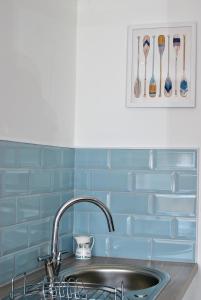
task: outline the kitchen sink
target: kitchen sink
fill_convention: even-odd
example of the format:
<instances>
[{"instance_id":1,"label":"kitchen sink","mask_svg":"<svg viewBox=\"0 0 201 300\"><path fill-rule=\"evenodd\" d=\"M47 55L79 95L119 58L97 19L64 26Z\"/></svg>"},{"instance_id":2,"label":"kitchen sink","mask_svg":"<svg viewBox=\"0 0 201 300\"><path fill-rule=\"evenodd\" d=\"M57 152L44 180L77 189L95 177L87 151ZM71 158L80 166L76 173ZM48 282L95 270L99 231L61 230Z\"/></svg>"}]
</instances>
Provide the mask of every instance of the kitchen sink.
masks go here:
<instances>
[{"instance_id":1,"label":"kitchen sink","mask_svg":"<svg viewBox=\"0 0 201 300\"><path fill-rule=\"evenodd\" d=\"M159 270L152 268L132 266L127 267L120 265L90 265L92 266L83 267L79 266L79 268L68 268L67 270L63 270L60 275L63 277L63 281L71 282L76 282L85 284L90 285L97 284L103 287L111 287L115 288L119 290L123 289L125 299L137 299L143 298L147 300L150 299L156 299L157 296L170 280L170 275Z\"/></svg>"},{"instance_id":2,"label":"kitchen sink","mask_svg":"<svg viewBox=\"0 0 201 300\"><path fill-rule=\"evenodd\" d=\"M85 265L69 267L61 271L58 278L55 277L54 281L50 281L46 278L41 282L14 289L14 284L10 295L2 300L130 300L139 299L152 300L156 299L159 294L171 278L168 274L153 268L134 266L128 266L113 264L94 264L90 265Z\"/></svg>"}]
</instances>

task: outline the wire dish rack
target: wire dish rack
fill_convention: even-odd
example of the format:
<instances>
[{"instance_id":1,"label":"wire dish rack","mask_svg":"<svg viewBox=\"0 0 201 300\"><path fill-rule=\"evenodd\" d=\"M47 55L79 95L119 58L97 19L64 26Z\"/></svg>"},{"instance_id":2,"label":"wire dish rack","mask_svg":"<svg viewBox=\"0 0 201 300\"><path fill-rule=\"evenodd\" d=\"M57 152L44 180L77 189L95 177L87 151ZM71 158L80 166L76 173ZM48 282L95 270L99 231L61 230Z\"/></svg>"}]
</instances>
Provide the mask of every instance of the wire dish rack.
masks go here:
<instances>
[{"instance_id":1,"label":"wire dish rack","mask_svg":"<svg viewBox=\"0 0 201 300\"><path fill-rule=\"evenodd\" d=\"M95 299L104 300L125 300L124 293L124 289L123 282L121 282L121 288L117 288L109 286L103 286L98 284L75 281L74 278L70 278L66 281L63 280L63 278L55 280L54 282L49 282L45 277L43 281L36 284L27 284L26 277L26 273L23 274L12 279L11 286L11 292L9 296L2 300L97 300ZM23 287L19 288L15 288L15 283L18 278L23 276Z\"/></svg>"}]
</instances>

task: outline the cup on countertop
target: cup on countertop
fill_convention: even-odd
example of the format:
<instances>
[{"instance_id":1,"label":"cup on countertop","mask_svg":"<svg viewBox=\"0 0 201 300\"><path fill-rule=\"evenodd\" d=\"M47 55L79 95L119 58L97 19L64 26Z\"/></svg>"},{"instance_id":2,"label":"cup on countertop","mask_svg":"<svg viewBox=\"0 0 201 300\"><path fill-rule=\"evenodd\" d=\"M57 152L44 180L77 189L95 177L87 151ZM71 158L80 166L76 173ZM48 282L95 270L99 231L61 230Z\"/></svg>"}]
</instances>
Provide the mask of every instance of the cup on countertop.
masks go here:
<instances>
[{"instance_id":1,"label":"cup on countertop","mask_svg":"<svg viewBox=\"0 0 201 300\"><path fill-rule=\"evenodd\" d=\"M90 259L92 255L92 249L94 245L94 237L92 236L87 236L81 235L79 236L75 236L74 238L76 242L77 245L76 246L75 255L76 259Z\"/></svg>"}]
</instances>

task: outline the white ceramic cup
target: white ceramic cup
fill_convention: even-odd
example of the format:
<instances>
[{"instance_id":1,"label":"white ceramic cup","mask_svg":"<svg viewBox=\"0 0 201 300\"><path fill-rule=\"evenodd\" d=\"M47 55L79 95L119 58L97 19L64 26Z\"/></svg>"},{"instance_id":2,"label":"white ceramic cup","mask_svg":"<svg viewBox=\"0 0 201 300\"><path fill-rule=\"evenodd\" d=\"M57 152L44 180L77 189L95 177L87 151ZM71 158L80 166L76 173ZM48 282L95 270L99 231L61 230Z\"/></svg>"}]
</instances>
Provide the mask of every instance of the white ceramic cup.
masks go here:
<instances>
[{"instance_id":1,"label":"white ceramic cup","mask_svg":"<svg viewBox=\"0 0 201 300\"><path fill-rule=\"evenodd\" d=\"M94 245L94 237L92 236L75 236L74 238L76 242L76 248L75 255L76 259L90 259L92 255L92 249Z\"/></svg>"}]
</instances>

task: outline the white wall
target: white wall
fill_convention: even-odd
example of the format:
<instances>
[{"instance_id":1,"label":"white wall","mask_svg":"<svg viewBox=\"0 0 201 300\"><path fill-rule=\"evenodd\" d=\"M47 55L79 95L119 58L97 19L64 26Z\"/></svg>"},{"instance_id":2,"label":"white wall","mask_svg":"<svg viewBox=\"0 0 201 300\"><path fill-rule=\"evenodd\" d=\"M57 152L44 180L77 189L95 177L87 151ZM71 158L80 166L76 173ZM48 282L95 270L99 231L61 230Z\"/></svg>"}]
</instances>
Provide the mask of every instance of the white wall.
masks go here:
<instances>
[{"instance_id":1,"label":"white wall","mask_svg":"<svg viewBox=\"0 0 201 300\"><path fill-rule=\"evenodd\" d=\"M0 139L4 139L38 143L43 144L72 146L74 137L75 69L76 45L76 0L0 0L0 38L1 42L0 51Z\"/></svg>"},{"instance_id":2,"label":"white wall","mask_svg":"<svg viewBox=\"0 0 201 300\"><path fill-rule=\"evenodd\" d=\"M198 44L197 75L199 80L201 76L201 66L200 59L201 41L199 37L201 22L201 0L154 0L150 1L144 0L78 0L78 36L77 59L77 82L75 140L75 146L80 147L201 147L201 107L200 100L201 86L198 79L196 109L129 109L125 107L126 73L127 29L127 25L139 24L169 22L198 21ZM185 300L192 299L196 300L200 299L201 287L201 276L195 279L193 286L186 295ZM199 220L199 238L198 261L201 265L201 220Z\"/></svg>"},{"instance_id":3,"label":"white wall","mask_svg":"<svg viewBox=\"0 0 201 300\"><path fill-rule=\"evenodd\" d=\"M78 0L78 46L77 69L77 88L76 121L75 142L76 146L100 146L145 147L156 146L154 147L179 146L198 146L201 142L200 133L198 129L201 125L201 106L198 98L196 109L138 109L125 107L126 73L127 31L127 26L131 24L140 24L162 22L193 21L199 21L198 32L199 37L201 17L199 7L201 5L200 0L154 0L150 1L144 0ZM198 79L201 71L200 55L198 55ZM198 54L201 46L200 38L198 41ZM201 91L200 86L198 92L198 96Z\"/></svg>"}]
</instances>

